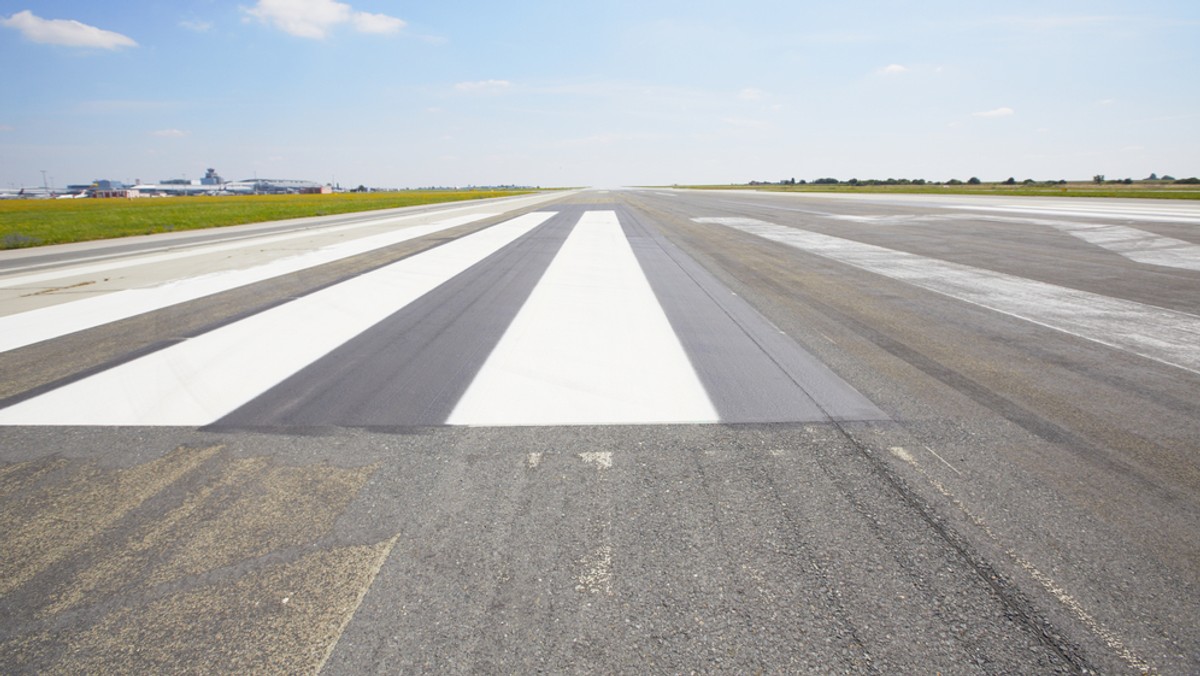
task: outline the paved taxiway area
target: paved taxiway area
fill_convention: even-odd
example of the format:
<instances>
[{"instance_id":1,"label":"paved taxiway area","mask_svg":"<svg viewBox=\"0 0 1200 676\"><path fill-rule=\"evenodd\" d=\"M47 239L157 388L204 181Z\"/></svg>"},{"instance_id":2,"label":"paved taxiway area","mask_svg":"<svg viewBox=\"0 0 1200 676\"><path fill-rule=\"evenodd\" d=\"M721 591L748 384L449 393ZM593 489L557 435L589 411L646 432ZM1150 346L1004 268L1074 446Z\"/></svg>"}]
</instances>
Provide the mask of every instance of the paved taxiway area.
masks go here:
<instances>
[{"instance_id":1,"label":"paved taxiway area","mask_svg":"<svg viewBox=\"0 0 1200 676\"><path fill-rule=\"evenodd\" d=\"M0 258L0 661L6 672L173 670L591 672L1197 672L1200 659L1200 208L1154 201L811 195L633 190L587 191L24 252Z\"/></svg>"}]
</instances>

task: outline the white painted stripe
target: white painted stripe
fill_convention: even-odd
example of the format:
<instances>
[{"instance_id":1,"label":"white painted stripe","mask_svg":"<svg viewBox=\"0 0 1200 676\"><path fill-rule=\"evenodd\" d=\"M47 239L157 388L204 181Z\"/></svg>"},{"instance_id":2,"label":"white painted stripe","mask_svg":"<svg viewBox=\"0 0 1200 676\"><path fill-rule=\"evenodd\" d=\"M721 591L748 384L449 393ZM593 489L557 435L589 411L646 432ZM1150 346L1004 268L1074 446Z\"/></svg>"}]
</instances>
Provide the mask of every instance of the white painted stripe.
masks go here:
<instances>
[{"instance_id":1,"label":"white painted stripe","mask_svg":"<svg viewBox=\"0 0 1200 676\"><path fill-rule=\"evenodd\" d=\"M697 222L722 224L812 253L1061 331L1082 338L1195 372L1200 373L1200 317L1190 314L1059 286L830 236L745 218L695 218Z\"/></svg>"},{"instance_id":2,"label":"white painted stripe","mask_svg":"<svg viewBox=\"0 0 1200 676\"><path fill-rule=\"evenodd\" d=\"M6 351L137 315L342 259L494 216L486 213L457 216L426 225L414 226L338 244L244 269L224 271L176 281L152 287L132 289L42 308L0 318L0 351ZM161 254L150 258L158 258L171 254Z\"/></svg>"},{"instance_id":3,"label":"white painted stripe","mask_svg":"<svg viewBox=\"0 0 1200 676\"><path fill-rule=\"evenodd\" d=\"M1073 216L1085 216L1093 218L1121 219L1126 220L1130 219L1161 222L1200 223L1200 214L1195 209L1175 208L1124 207L1117 205L1105 205L1101 207L1083 207L1064 205L1042 206L1023 206L938 204L939 207L962 210Z\"/></svg>"},{"instance_id":4,"label":"white painted stripe","mask_svg":"<svg viewBox=\"0 0 1200 676\"><path fill-rule=\"evenodd\" d=\"M448 419L449 424L476 425L641 424L681 422L718 422L718 415L640 267L613 211L586 211Z\"/></svg>"},{"instance_id":5,"label":"white painted stripe","mask_svg":"<svg viewBox=\"0 0 1200 676\"><path fill-rule=\"evenodd\" d=\"M1089 224L1066 221L1046 221L1050 226L1090 243L1112 251L1140 263L1194 270L1200 270L1200 245L1126 226Z\"/></svg>"},{"instance_id":6,"label":"white painted stripe","mask_svg":"<svg viewBox=\"0 0 1200 676\"><path fill-rule=\"evenodd\" d=\"M213 331L1 410L0 425L166 425L197 426L212 423L504 246L546 221L552 213L538 212L518 217Z\"/></svg>"},{"instance_id":7,"label":"white painted stripe","mask_svg":"<svg viewBox=\"0 0 1200 676\"><path fill-rule=\"evenodd\" d=\"M82 265L66 266L56 266L52 269L17 276L0 278L0 289L41 283L54 280L165 262L225 251L261 247L295 239L335 233L367 227L373 227L415 218L416 216L405 217L364 221L332 227L311 228L274 235L239 238L231 241L224 241L144 254L128 254Z\"/></svg>"}]
</instances>

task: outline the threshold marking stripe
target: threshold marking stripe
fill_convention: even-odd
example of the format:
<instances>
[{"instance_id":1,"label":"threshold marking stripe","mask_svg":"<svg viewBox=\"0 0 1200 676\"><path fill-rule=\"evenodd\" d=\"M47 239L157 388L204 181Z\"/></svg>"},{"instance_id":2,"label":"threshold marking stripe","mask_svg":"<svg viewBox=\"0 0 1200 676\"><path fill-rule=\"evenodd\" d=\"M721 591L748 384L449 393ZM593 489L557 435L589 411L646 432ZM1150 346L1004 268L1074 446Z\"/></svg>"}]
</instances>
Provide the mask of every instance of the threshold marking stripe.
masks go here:
<instances>
[{"instance_id":1,"label":"threshold marking stripe","mask_svg":"<svg viewBox=\"0 0 1200 676\"><path fill-rule=\"evenodd\" d=\"M93 425L200 426L212 423L433 289L548 220L553 212L534 212L488 228L146 356L0 410L0 425Z\"/></svg>"},{"instance_id":2,"label":"threshold marking stripe","mask_svg":"<svg viewBox=\"0 0 1200 676\"><path fill-rule=\"evenodd\" d=\"M646 278L613 211L586 211L448 418L450 425L478 425L640 424L718 422L719 417Z\"/></svg>"},{"instance_id":3,"label":"threshold marking stripe","mask_svg":"<svg viewBox=\"0 0 1200 676\"><path fill-rule=\"evenodd\" d=\"M0 352L10 350L236 288L353 256L495 216L491 213L458 216L428 224L410 227L333 245L248 268L224 271L171 282L152 287L129 289L104 295L46 307L0 318ZM246 242L239 242L237 247L218 247L204 252L249 246ZM187 256L199 255L193 251L188 251Z\"/></svg>"},{"instance_id":4,"label":"threshold marking stripe","mask_svg":"<svg viewBox=\"0 0 1200 676\"><path fill-rule=\"evenodd\" d=\"M578 219L580 209L572 215L561 211L536 229L509 244L302 369L214 424L215 428L269 428L337 426L378 427L442 425L536 285Z\"/></svg>"},{"instance_id":5,"label":"threshold marking stripe","mask_svg":"<svg viewBox=\"0 0 1200 676\"><path fill-rule=\"evenodd\" d=\"M1200 374L1200 317L1185 313L1018 277L747 218L717 218L692 218L695 222L720 224L952 297L1104 345L1126 351Z\"/></svg>"}]
</instances>

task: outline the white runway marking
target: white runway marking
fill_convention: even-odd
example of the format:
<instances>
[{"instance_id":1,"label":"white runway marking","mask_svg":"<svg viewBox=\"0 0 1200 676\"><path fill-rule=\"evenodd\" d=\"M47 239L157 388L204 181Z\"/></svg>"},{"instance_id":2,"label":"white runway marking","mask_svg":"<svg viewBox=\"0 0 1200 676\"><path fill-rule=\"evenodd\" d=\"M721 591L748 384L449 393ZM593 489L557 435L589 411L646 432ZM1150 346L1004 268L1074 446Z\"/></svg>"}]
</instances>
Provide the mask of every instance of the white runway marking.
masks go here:
<instances>
[{"instance_id":1,"label":"white runway marking","mask_svg":"<svg viewBox=\"0 0 1200 676\"><path fill-rule=\"evenodd\" d=\"M79 276L177 260L219 252L262 247L296 239L330 234L358 229L411 220L418 216L405 216L356 222L337 226L310 228L273 235L244 237L228 241L182 247L154 253L130 254L74 266L56 267L50 270L0 278L0 289L41 283L52 280ZM477 214L478 219L489 217L495 214Z\"/></svg>"},{"instance_id":2,"label":"white runway marking","mask_svg":"<svg viewBox=\"0 0 1200 676\"><path fill-rule=\"evenodd\" d=\"M1048 225L1090 243L1112 251L1140 263L1200 271L1200 245L1126 226L1089 224L1066 221L1045 221Z\"/></svg>"},{"instance_id":3,"label":"white runway marking","mask_svg":"<svg viewBox=\"0 0 1200 676\"><path fill-rule=\"evenodd\" d=\"M722 224L812 253L1061 331L1082 338L1195 372L1200 374L1200 316L1114 298L830 236L745 218L694 218L696 222Z\"/></svg>"},{"instance_id":4,"label":"white runway marking","mask_svg":"<svg viewBox=\"0 0 1200 676\"><path fill-rule=\"evenodd\" d=\"M981 220L1008 223L1039 225L1053 228L1095 245L1114 252L1140 263L1185 269L1200 270L1200 245L1175 238L1163 236L1140 229L1121 225L1100 224L1054 219L1008 216L980 216Z\"/></svg>"},{"instance_id":5,"label":"white runway marking","mask_svg":"<svg viewBox=\"0 0 1200 676\"><path fill-rule=\"evenodd\" d=\"M634 424L716 422L720 419L641 269L613 211L586 212L450 416L449 424L476 425Z\"/></svg>"},{"instance_id":6,"label":"white runway marking","mask_svg":"<svg viewBox=\"0 0 1200 676\"><path fill-rule=\"evenodd\" d=\"M961 210L1073 216L1084 216L1092 218L1121 219L1133 219L1145 221L1191 223L1200 223L1200 214L1193 205L1174 206L1132 205L1102 203L1095 205L1048 204L1043 206L1013 204L979 205L951 204L946 203L937 205L944 208Z\"/></svg>"},{"instance_id":7,"label":"white runway marking","mask_svg":"<svg viewBox=\"0 0 1200 676\"><path fill-rule=\"evenodd\" d=\"M313 251L245 269L224 271L146 288L129 289L105 295L42 308L0 318L0 351L6 351L170 306L349 257L494 216L496 214L472 214L454 217L431 224L415 226L334 245ZM147 258L159 261L172 254L159 254ZM206 251L221 250L228 247L222 246ZM247 246L245 242L238 242L239 247ZM147 261L139 258L137 264Z\"/></svg>"},{"instance_id":8,"label":"white runway marking","mask_svg":"<svg viewBox=\"0 0 1200 676\"><path fill-rule=\"evenodd\" d=\"M133 361L0 410L0 425L165 425L200 426L214 422L383 319L546 221L553 214L537 211L459 239Z\"/></svg>"}]
</instances>

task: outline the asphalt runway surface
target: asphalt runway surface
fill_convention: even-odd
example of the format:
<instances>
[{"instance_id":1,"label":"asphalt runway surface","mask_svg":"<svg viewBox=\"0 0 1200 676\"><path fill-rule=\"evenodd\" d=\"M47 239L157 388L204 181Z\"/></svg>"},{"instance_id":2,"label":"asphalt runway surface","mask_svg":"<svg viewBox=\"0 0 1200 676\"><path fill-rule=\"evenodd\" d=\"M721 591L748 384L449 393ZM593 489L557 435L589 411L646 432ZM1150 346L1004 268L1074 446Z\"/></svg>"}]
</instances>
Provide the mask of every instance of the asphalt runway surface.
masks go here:
<instances>
[{"instance_id":1,"label":"asphalt runway surface","mask_svg":"<svg viewBox=\"0 0 1200 676\"><path fill-rule=\"evenodd\" d=\"M5 673L164 671L594 673L1197 673L1200 658L1200 208L1183 202L892 195L858 196L642 189L579 191L0 254L0 666Z\"/></svg>"}]
</instances>

